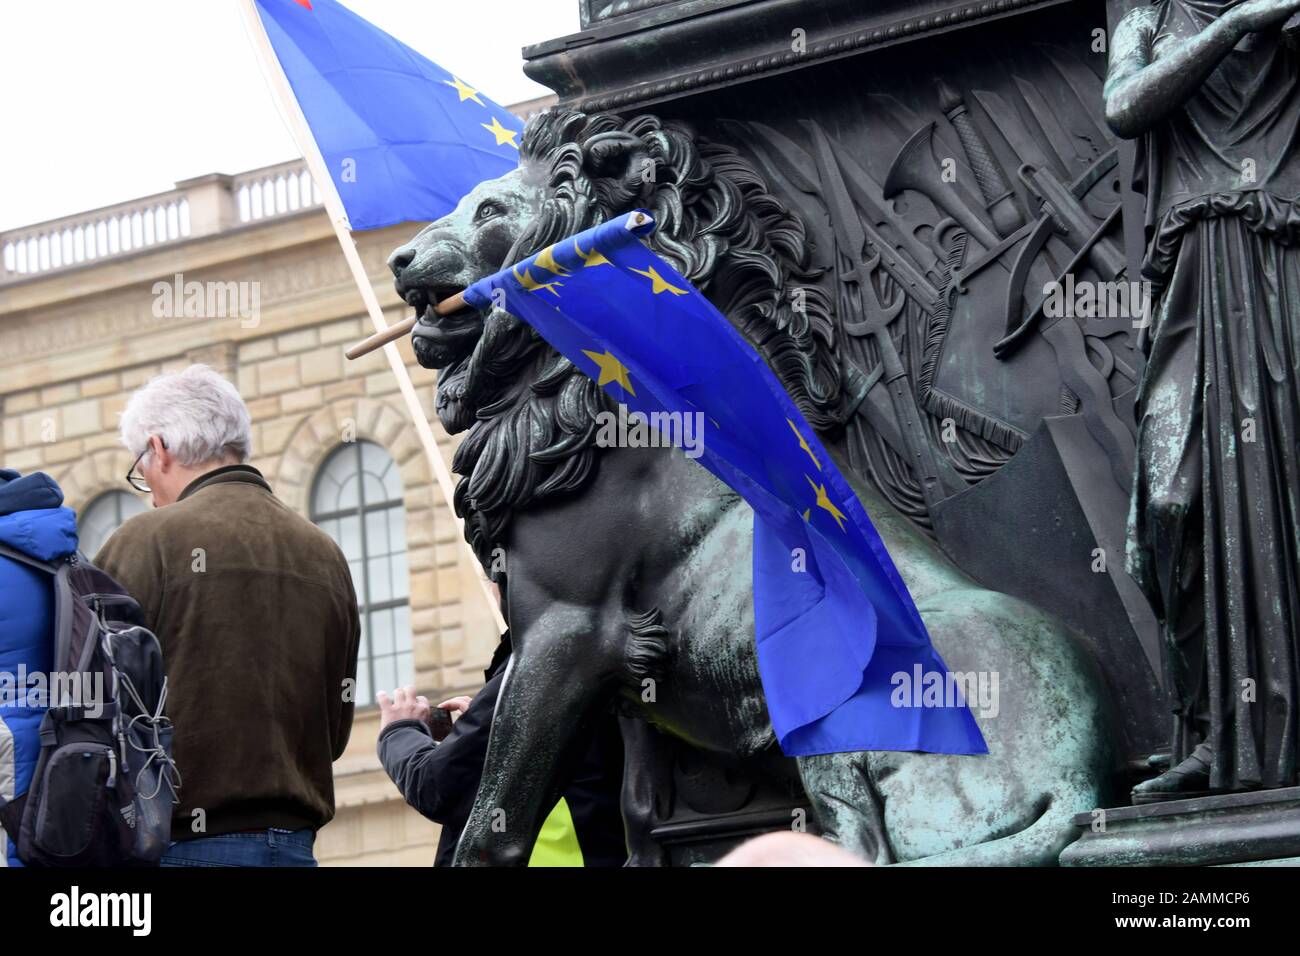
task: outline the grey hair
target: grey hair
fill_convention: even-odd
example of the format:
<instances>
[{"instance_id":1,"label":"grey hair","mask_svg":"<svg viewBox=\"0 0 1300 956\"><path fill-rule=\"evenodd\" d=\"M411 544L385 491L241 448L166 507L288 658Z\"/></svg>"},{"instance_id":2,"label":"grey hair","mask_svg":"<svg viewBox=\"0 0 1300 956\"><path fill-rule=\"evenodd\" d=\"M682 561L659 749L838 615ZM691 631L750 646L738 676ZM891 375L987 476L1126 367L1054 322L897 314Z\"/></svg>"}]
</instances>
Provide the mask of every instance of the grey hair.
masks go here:
<instances>
[{"instance_id":1,"label":"grey hair","mask_svg":"<svg viewBox=\"0 0 1300 956\"><path fill-rule=\"evenodd\" d=\"M243 464L251 454L251 424L248 409L234 386L209 366L195 363L182 371L158 375L132 394L120 418L119 430L122 443L133 456L145 451L151 435L157 435L182 465L190 467L234 456Z\"/></svg>"}]
</instances>

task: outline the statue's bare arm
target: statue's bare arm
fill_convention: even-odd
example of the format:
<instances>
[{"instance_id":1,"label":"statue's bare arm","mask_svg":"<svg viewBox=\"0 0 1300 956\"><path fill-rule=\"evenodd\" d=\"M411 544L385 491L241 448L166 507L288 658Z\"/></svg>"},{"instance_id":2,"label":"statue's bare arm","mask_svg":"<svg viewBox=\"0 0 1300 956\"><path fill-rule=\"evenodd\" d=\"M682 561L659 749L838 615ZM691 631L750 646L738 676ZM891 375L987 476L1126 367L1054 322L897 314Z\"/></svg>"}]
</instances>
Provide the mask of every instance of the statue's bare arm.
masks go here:
<instances>
[{"instance_id":1,"label":"statue's bare arm","mask_svg":"<svg viewBox=\"0 0 1300 956\"><path fill-rule=\"evenodd\" d=\"M1107 123L1118 136L1132 139L1148 131L1187 101L1238 42L1248 33L1265 31L1281 25L1294 13L1300 12L1300 0L1251 0L1231 9L1195 36L1178 41L1156 61L1152 57L1152 47L1159 10L1153 6L1137 7L1121 20L1112 41L1112 54L1104 92Z\"/></svg>"}]
</instances>

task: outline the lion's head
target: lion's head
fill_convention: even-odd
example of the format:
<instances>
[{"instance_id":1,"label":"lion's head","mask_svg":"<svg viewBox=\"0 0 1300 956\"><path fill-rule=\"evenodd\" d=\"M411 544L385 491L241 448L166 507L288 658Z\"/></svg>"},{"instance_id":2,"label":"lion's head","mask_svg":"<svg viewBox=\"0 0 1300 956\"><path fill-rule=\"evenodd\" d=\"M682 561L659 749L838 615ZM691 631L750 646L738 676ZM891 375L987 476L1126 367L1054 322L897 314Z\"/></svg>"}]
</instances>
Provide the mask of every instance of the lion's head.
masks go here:
<instances>
[{"instance_id":1,"label":"lion's head","mask_svg":"<svg viewBox=\"0 0 1300 956\"><path fill-rule=\"evenodd\" d=\"M427 227L389 257L398 292L421 316L412 335L417 358L424 367L440 369L436 410L448 432L470 431L456 455L458 510L469 518L466 532L485 562L512 512L550 495L577 490L594 474L596 415L609 401L594 383L514 317L499 311L483 316L472 308L439 318L431 304L570 235L637 208L649 209L657 224L649 246L701 290L762 353L810 422L825 431L843 421L841 374L835 355L829 301L809 271L804 224L771 193L757 170L731 147L698 139L687 126L644 115L628 120L557 108L533 118L522 136L519 169L474 188L449 215Z\"/></svg>"}]
</instances>

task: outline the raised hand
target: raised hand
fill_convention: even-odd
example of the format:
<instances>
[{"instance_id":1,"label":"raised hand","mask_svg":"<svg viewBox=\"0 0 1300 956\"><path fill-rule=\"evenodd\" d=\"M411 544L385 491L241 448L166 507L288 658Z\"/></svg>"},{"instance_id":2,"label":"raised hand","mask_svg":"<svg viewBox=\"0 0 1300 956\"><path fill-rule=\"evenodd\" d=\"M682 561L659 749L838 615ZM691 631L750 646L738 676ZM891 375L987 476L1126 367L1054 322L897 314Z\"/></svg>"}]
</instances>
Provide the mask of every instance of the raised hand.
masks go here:
<instances>
[{"instance_id":1,"label":"raised hand","mask_svg":"<svg viewBox=\"0 0 1300 956\"><path fill-rule=\"evenodd\" d=\"M397 720L417 719L429 726L431 710L427 697L417 696L413 686L396 688L391 699L387 693L380 691L376 697L381 710L380 729Z\"/></svg>"}]
</instances>

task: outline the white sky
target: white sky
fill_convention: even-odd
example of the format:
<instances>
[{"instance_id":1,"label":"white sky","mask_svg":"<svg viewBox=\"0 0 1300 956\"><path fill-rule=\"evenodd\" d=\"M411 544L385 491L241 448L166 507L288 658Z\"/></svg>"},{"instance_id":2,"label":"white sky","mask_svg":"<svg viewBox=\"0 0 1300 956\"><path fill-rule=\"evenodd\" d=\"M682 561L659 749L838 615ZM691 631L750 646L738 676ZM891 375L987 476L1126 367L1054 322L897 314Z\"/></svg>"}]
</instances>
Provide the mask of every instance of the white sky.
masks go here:
<instances>
[{"instance_id":1,"label":"white sky","mask_svg":"<svg viewBox=\"0 0 1300 956\"><path fill-rule=\"evenodd\" d=\"M235 0L0 0L0 230L74 213L172 188L173 182L212 172L235 173L299 156L282 123L251 50ZM578 0L344 0L348 7L504 105L550 93L522 73L522 46L578 31Z\"/></svg>"}]
</instances>

